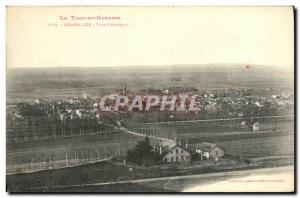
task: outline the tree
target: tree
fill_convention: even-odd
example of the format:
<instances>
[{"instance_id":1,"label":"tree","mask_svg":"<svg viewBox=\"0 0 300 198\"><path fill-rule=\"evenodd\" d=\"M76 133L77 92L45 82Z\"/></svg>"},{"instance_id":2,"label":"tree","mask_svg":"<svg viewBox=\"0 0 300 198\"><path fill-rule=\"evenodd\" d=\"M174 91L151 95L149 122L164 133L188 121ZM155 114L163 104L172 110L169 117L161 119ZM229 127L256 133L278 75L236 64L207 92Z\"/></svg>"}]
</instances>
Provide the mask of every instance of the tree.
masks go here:
<instances>
[{"instance_id":1,"label":"tree","mask_svg":"<svg viewBox=\"0 0 300 198\"><path fill-rule=\"evenodd\" d=\"M134 163L137 165L147 165L154 164L158 162L159 162L159 153L153 150L153 148L150 144L150 140L148 136L147 136L144 141L139 142L136 146L136 147L131 150L128 150L127 155L127 161L130 162Z\"/></svg>"}]
</instances>

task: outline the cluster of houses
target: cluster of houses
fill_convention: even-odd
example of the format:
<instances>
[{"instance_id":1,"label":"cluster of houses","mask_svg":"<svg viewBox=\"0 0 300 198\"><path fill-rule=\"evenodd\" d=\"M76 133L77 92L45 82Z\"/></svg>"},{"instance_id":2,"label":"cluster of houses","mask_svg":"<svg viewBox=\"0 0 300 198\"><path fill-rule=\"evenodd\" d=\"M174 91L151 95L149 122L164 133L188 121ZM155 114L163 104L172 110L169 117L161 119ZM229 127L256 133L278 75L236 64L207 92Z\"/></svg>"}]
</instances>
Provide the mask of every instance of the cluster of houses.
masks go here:
<instances>
[{"instance_id":1,"label":"cluster of houses","mask_svg":"<svg viewBox=\"0 0 300 198\"><path fill-rule=\"evenodd\" d=\"M185 163L191 162L192 158L192 155L196 156L201 160L212 160L217 161L225 155L225 150L216 144L206 142L202 142L198 144L189 145L187 144L184 146L177 144L171 148L164 151L162 151L162 155L161 162L164 163L180 163L187 162Z\"/></svg>"},{"instance_id":2,"label":"cluster of houses","mask_svg":"<svg viewBox=\"0 0 300 198\"><path fill-rule=\"evenodd\" d=\"M199 91L192 87L168 87L170 88L157 89L156 88L143 90L148 93L157 92L169 95L183 93L198 94L200 100L195 102L201 107L201 112L196 112L199 116L207 114L205 113L211 113L208 115L213 115L227 117L242 117L252 116L253 112L258 111L258 113L262 114L266 112L271 115L279 110L285 110L289 108L293 108L293 95L287 94L280 90L276 91L269 89L270 93L266 90L262 90L270 96L256 96L252 94L252 90L235 89L215 90ZM55 114L63 123L65 120L82 119L94 119L99 117L99 98L92 98L84 94L83 97L79 97L67 98L60 101L42 100L37 99L31 107L33 109L41 108L49 116ZM124 83L122 89L118 90L118 94L127 95L128 91ZM13 118L18 119L22 118L22 115L14 113ZM14 112L18 112L16 108Z\"/></svg>"},{"instance_id":3,"label":"cluster of houses","mask_svg":"<svg viewBox=\"0 0 300 198\"><path fill-rule=\"evenodd\" d=\"M251 125L251 122L243 121L242 121L240 125L242 128L246 128L250 126L252 127L252 131L259 131L259 122L253 122Z\"/></svg>"}]
</instances>

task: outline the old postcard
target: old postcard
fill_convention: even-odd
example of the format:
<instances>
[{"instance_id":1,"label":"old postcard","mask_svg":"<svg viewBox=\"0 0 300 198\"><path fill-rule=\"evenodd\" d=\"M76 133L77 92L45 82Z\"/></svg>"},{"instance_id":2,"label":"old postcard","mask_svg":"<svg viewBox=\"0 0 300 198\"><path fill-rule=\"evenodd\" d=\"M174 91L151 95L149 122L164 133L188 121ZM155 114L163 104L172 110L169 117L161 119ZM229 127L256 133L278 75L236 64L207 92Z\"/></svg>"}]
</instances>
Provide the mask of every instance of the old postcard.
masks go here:
<instances>
[{"instance_id":1,"label":"old postcard","mask_svg":"<svg viewBox=\"0 0 300 198\"><path fill-rule=\"evenodd\" d=\"M154 7L80 6L7 6L6 53L6 183L8 192L294 192L295 133L294 122L295 109L294 90L294 7L236 7L158 6Z\"/></svg>"}]
</instances>

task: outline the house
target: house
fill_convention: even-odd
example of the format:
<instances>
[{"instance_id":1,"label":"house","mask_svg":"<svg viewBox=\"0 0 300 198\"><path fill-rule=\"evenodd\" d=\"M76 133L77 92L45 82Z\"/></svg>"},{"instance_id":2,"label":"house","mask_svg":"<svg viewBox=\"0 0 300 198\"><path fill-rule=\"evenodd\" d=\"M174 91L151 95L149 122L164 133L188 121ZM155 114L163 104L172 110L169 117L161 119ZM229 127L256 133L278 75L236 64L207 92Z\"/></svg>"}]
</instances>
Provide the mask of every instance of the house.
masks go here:
<instances>
[{"instance_id":1,"label":"house","mask_svg":"<svg viewBox=\"0 0 300 198\"><path fill-rule=\"evenodd\" d=\"M217 159L224 156L225 155L225 151L224 149L220 147L216 144L205 142L201 142L201 143L193 145L189 145L188 148L193 154L194 152L199 154L201 159Z\"/></svg>"},{"instance_id":2,"label":"house","mask_svg":"<svg viewBox=\"0 0 300 198\"><path fill-rule=\"evenodd\" d=\"M253 125L253 131L259 131L259 123L257 122L256 121Z\"/></svg>"},{"instance_id":3,"label":"house","mask_svg":"<svg viewBox=\"0 0 300 198\"><path fill-rule=\"evenodd\" d=\"M171 163L175 162L177 163L184 162L190 162L191 160L191 155L189 151L179 145L175 145L175 146L165 152L161 160L162 162L167 163Z\"/></svg>"},{"instance_id":4,"label":"house","mask_svg":"<svg viewBox=\"0 0 300 198\"><path fill-rule=\"evenodd\" d=\"M246 121L242 121L240 125L240 126L244 128L247 127L247 122Z\"/></svg>"}]
</instances>

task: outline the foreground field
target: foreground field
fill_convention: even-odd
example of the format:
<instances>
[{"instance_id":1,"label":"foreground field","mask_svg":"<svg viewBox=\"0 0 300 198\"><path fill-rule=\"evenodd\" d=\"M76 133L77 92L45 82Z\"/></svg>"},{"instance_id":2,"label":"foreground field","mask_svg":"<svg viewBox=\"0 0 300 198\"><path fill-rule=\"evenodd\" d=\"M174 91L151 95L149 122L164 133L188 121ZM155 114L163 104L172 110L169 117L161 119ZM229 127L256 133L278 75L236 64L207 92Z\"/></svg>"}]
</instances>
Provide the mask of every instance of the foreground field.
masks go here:
<instances>
[{"instance_id":1,"label":"foreground field","mask_svg":"<svg viewBox=\"0 0 300 198\"><path fill-rule=\"evenodd\" d=\"M217 163L209 161L202 161L194 162L188 166L172 164L168 165L159 165L151 167L139 167L125 165L121 162L114 161L110 162L102 162L54 170L47 170L31 173L27 173L7 175L7 189L11 192L38 192L42 191L57 192L125 192L135 191L152 192L158 191L163 192L173 190L159 182L136 183L138 184L133 186L130 182L125 184L119 184L120 181L129 181L139 179L153 178L155 177L160 178L174 176L181 176L222 172L290 165L294 165L294 134L292 130L284 130L278 126L275 132L271 128L254 133L248 130L242 131L206 131L197 132L196 130L192 133L185 130L178 134L181 138L186 137L189 143L210 140L215 140L221 147L225 149L225 156ZM50 153L51 148L55 151L55 155L65 158L65 152L70 152L69 157L76 156L74 152L81 153L77 148L88 150L83 156L97 156L97 150L102 151L100 146L116 145L121 142L128 145L131 140L138 140L138 137L130 134L122 133L115 133L104 136L99 134L92 136L75 137L57 140L57 142L42 142L38 141L31 145L29 142L18 145L11 145L13 153L8 153L9 159L31 159L32 155L38 154ZM181 184L181 179L167 182L176 185ZM88 185L93 183L108 183L100 186ZM118 156L118 150L112 148L111 152ZM189 185L195 184L193 180L188 180ZM184 190L183 186L176 188ZM118 182L114 184L109 184L112 182Z\"/></svg>"},{"instance_id":2,"label":"foreground field","mask_svg":"<svg viewBox=\"0 0 300 198\"><path fill-rule=\"evenodd\" d=\"M121 132L118 133L98 134L76 137L60 138L62 139L50 140L32 141L9 144L7 146L7 172L17 172L41 170L56 168L63 166L64 167L72 165L77 165L112 157L116 157L124 155L129 148L133 148L137 141L141 140L144 138Z\"/></svg>"},{"instance_id":3,"label":"foreground field","mask_svg":"<svg viewBox=\"0 0 300 198\"><path fill-rule=\"evenodd\" d=\"M8 173L19 172L29 172L84 164L113 157L120 157L125 155L128 149L133 148L138 140L142 140L143 137L119 131L112 133L100 133L90 134L83 136L60 138L53 140L45 140L7 143L7 169ZM156 126L142 126L144 130L152 129L158 130L163 137L176 137L177 141L183 144L196 144L204 141L216 143L224 149L227 155L250 157L265 157L283 155L290 156L294 154L293 134L293 122L279 122L277 123L265 123L260 125L260 131L254 132L249 128L244 128L238 125L199 125L183 124L175 126L166 127ZM141 129L135 128L136 132Z\"/></svg>"},{"instance_id":4,"label":"foreground field","mask_svg":"<svg viewBox=\"0 0 300 198\"><path fill-rule=\"evenodd\" d=\"M250 169L288 165L293 164L293 158L289 159L283 159L260 164L258 163L248 164L242 161L237 161L233 159L223 159L217 164L205 163L207 164L195 164L189 167L168 165L149 167L124 166L119 163L104 162L65 169L43 171L39 172L10 175L7 176L7 190L10 192L120 192L125 192L132 191L136 192L141 191L147 192L156 191L172 191L171 184L177 185L181 183L180 177L173 181L172 179L165 183L166 182L161 183L160 181L165 181L163 177L178 176L182 176L186 177L198 174L220 173L218 178L223 178L228 171L234 171ZM190 185L199 183L200 181L207 182L207 179L203 180L191 181ZM175 189L183 189L184 185L179 188L174 188ZM138 185L131 185L132 181ZM146 179L148 178L157 178L155 179Z\"/></svg>"}]
</instances>

